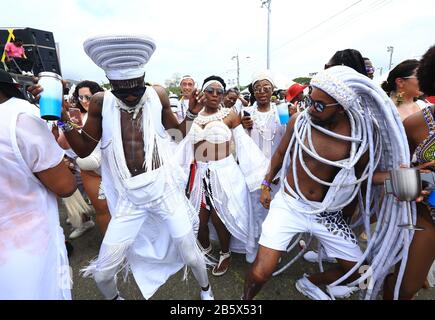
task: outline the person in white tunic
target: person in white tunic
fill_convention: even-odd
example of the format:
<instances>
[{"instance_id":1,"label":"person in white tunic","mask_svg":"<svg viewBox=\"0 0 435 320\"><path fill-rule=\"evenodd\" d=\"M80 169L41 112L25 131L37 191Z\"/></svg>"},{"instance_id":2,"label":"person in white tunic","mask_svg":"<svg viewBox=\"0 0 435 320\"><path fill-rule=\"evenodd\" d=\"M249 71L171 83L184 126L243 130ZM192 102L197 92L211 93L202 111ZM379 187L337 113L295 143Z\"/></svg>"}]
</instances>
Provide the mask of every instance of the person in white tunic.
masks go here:
<instances>
[{"instance_id":1,"label":"person in white tunic","mask_svg":"<svg viewBox=\"0 0 435 320\"><path fill-rule=\"evenodd\" d=\"M74 177L63 161L64 153L45 123L39 116L39 109L25 100L23 95L15 86L11 77L7 72L0 70L0 109L2 116L0 120L0 154L3 162L0 168L0 247L0 300L50 300L71 299L71 281L63 231L60 227L56 196L67 197L73 194L77 188Z\"/></svg>"},{"instance_id":2,"label":"person in white tunic","mask_svg":"<svg viewBox=\"0 0 435 320\"><path fill-rule=\"evenodd\" d=\"M245 108L243 111L242 124L246 131L263 153L268 160L270 161L280 142L285 133L286 125L280 123L276 105L271 100L275 84L270 72L265 71L255 74L252 80L253 89L256 100L253 106ZM256 223L260 229L267 214L268 210L263 207L260 201L262 191L261 189L251 193L252 203ZM272 182L271 190L272 200L278 188L279 172Z\"/></svg>"},{"instance_id":3,"label":"person in white tunic","mask_svg":"<svg viewBox=\"0 0 435 320\"><path fill-rule=\"evenodd\" d=\"M84 42L85 53L104 71L114 89L92 96L88 118L80 133L70 125L66 109L61 112L65 136L73 149L82 158L88 156L101 140L102 161L101 168L103 187L112 217L109 224L98 257L84 270L84 276L92 276L106 299L119 299L116 276L122 269L127 273L130 268L143 295L147 300L172 275L185 266L190 267L201 288L201 298L211 300L213 296L207 274L205 258L197 244L194 228L198 223L198 219L184 194L181 186L182 174L181 168L172 164L170 150L170 136L164 129L177 129L183 136L186 132L186 120L179 125L171 109L165 89L159 86L146 86L144 80L145 66L155 49L155 41L147 36L135 36L115 35L90 38ZM199 110L189 108L186 119L194 119Z\"/></svg>"}]
</instances>

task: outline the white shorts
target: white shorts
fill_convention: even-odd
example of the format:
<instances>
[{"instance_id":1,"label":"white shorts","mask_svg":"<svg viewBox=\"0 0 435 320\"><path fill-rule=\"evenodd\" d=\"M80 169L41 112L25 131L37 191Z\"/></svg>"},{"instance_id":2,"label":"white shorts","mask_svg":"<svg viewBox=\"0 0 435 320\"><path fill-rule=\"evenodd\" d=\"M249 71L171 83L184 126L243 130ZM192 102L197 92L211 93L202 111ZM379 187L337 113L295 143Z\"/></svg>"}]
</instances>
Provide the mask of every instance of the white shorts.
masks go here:
<instances>
[{"instance_id":1,"label":"white shorts","mask_svg":"<svg viewBox=\"0 0 435 320\"><path fill-rule=\"evenodd\" d=\"M304 206L306 211L310 205L304 204L288 195L283 191L279 191L271 203L269 212L262 226L262 233L259 242L262 246L281 251L286 251L287 247L294 236L299 233L310 233L320 241L328 257L337 258L349 261L358 261L363 254L358 244L356 237L343 218L341 212L327 213L323 213L316 215L310 215L298 212L295 208Z\"/></svg>"}]
</instances>

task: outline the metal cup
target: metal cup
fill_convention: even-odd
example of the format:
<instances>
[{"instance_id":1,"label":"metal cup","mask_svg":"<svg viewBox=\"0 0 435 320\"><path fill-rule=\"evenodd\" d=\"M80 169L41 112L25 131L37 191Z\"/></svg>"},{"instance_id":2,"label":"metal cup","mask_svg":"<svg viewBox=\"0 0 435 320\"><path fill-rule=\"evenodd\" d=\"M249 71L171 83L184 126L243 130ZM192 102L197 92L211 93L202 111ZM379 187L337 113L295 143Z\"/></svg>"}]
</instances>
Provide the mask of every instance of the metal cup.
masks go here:
<instances>
[{"instance_id":1,"label":"metal cup","mask_svg":"<svg viewBox=\"0 0 435 320\"><path fill-rule=\"evenodd\" d=\"M407 203L408 219L408 224L399 225L399 227L405 228L409 230L422 231L420 230L425 230L412 224L412 220L411 209L409 201L413 201L419 197L422 190L422 183L420 173L420 171L414 168L399 168L390 172L391 181L393 193L399 200L409 202Z\"/></svg>"},{"instance_id":2,"label":"metal cup","mask_svg":"<svg viewBox=\"0 0 435 320\"><path fill-rule=\"evenodd\" d=\"M399 168L401 169L392 170L390 173L392 183L393 193L399 200L404 201L413 201L418 198L421 192L422 188L422 184L419 170L412 168Z\"/></svg>"}]
</instances>

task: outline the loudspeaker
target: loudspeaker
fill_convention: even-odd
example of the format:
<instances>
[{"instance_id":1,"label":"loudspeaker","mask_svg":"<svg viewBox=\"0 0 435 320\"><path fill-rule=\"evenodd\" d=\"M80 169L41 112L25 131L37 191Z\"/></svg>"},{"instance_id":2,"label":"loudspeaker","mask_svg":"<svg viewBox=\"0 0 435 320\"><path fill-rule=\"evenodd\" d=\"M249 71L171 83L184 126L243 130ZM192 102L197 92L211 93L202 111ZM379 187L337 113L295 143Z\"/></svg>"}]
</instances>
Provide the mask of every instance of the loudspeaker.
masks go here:
<instances>
[{"instance_id":1,"label":"loudspeaker","mask_svg":"<svg viewBox=\"0 0 435 320\"><path fill-rule=\"evenodd\" d=\"M48 48L31 45L27 45L25 46L24 46L26 54L26 56L30 59L35 60L38 56L39 54L39 58L43 61L58 61L57 52L55 48Z\"/></svg>"},{"instance_id":2,"label":"loudspeaker","mask_svg":"<svg viewBox=\"0 0 435 320\"><path fill-rule=\"evenodd\" d=\"M51 48L55 48L55 43L53 33L48 31L41 30L30 28L23 29L14 29L14 33L15 37L23 40L23 45L36 45Z\"/></svg>"},{"instance_id":3,"label":"loudspeaker","mask_svg":"<svg viewBox=\"0 0 435 320\"><path fill-rule=\"evenodd\" d=\"M23 40L23 46L25 49L26 56L33 62L33 73L36 75L41 72L45 71L54 72L61 75L61 71L56 49L53 33L48 31L41 30L30 28L24 28L22 29L14 29L13 31L14 37ZM0 52L4 53L4 47L9 37L9 31L6 29L0 29Z\"/></svg>"},{"instance_id":4,"label":"loudspeaker","mask_svg":"<svg viewBox=\"0 0 435 320\"><path fill-rule=\"evenodd\" d=\"M49 48L41 47L33 45L28 45L25 47L26 55L29 59L33 61L33 73L36 75L41 72L45 71L54 72L61 75L60 65L59 64L56 50Z\"/></svg>"}]
</instances>

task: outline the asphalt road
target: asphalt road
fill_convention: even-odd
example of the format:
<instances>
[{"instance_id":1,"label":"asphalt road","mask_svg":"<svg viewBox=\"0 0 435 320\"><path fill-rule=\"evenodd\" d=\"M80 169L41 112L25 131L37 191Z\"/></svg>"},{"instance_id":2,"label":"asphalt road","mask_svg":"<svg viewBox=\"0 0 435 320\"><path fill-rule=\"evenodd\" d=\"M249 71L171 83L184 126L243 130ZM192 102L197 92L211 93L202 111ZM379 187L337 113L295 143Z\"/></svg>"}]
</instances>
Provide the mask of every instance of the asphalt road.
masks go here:
<instances>
[{"instance_id":1,"label":"asphalt road","mask_svg":"<svg viewBox=\"0 0 435 320\"><path fill-rule=\"evenodd\" d=\"M88 264L98 253L102 238L96 226L78 238L70 241L74 248L70 261L73 272L73 299L80 300L99 300L103 298L97 288L93 279L84 278L79 275L79 270ZM319 271L317 264L309 263L300 258L296 263L279 275L271 279L264 287L256 299L263 300L303 300L307 299L296 290L295 283L304 273L311 273ZM223 300L240 300L243 288L245 274L249 266L243 255L233 253L230 270L223 277L214 277L209 272L209 277L216 299ZM183 271L181 270L167 281L150 300L199 300L200 290L191 272L188 281L182 281ZM131 273L125 283L121 276L118 281L119 289L123 298L127 300L144 300ZM415 300L435 300L435 288L421 289ZM71 232L70 227L65 223L66 217L65 209L60 205L61 223L67 237ZM283 265L296 255L299 248L284 256L281 265ZM217 258L219 250L217 243L213 243L213 253ZM350 299L358 299L360 295L356 292ZM326 269L329 264L325 264Z\"/></svg>"}]
</instances>

